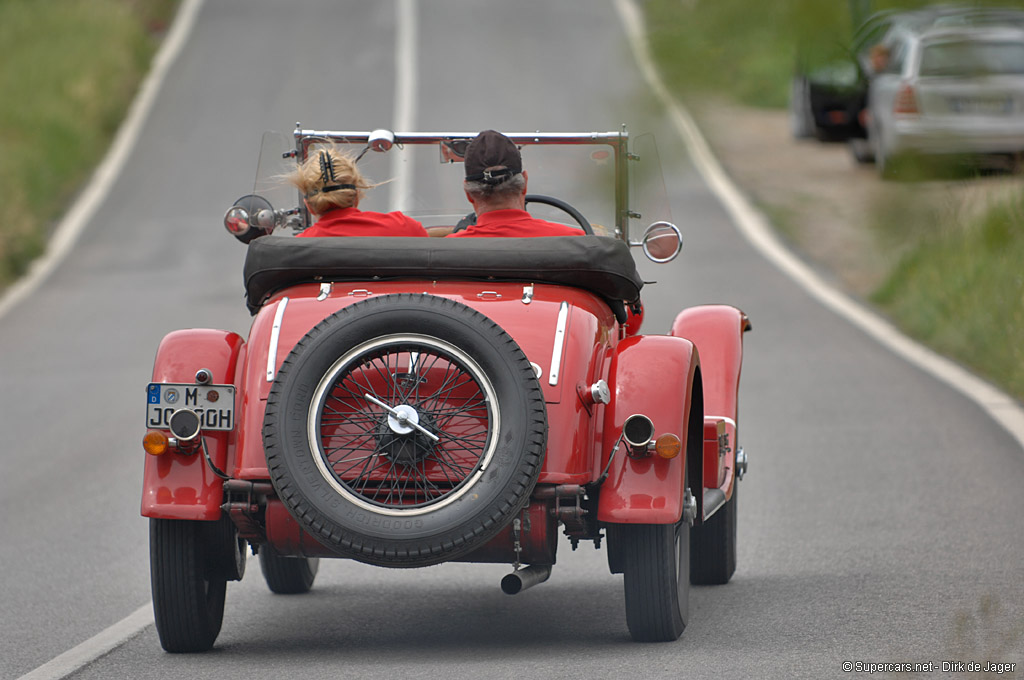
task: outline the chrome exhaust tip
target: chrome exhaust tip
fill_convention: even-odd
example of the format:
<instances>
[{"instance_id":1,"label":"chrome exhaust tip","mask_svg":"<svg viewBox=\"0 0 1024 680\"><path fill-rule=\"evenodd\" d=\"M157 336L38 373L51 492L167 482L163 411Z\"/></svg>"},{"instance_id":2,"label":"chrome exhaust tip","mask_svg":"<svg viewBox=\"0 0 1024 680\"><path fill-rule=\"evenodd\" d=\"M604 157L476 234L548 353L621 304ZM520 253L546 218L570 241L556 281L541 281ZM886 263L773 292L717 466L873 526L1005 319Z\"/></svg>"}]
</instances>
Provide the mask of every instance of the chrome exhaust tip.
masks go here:
<instances>
[{"instance_id":1,"label":"chrome exhaust tip","mask_svg":"<svg viewBox=\"0 0 1024 680\"><path fill-rule=\"evenodd\" d=\"M550 565L533 565L520 569L518 569L504 577L501 582L501 588L504 593L510 595L514 595L547 580L550 576L552 568Z\"/></svg>"}]
</instances>

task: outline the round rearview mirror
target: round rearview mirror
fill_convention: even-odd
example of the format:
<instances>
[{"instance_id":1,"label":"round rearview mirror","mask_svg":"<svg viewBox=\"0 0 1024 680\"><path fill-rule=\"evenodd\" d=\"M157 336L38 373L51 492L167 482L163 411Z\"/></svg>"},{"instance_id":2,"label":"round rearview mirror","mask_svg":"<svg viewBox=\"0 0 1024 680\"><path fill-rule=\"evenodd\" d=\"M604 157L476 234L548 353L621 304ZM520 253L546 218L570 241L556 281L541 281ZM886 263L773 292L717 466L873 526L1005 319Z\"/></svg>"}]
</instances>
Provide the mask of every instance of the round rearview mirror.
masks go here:
<instances>
[{"instance_id":1,"label":"round rearview mirror","mask_svg":"<svg viewBox=\"0 0 1024 680\"><path fill-rule=\"evenodd\" d=\"M378 129L371 132L368 139L368 144L369 148L376 152L385 152L390 150L394 143L394 132L384 129Z\"/></svg>"},{"instance_id":2,"label":"round rearview mirror","mask_svg":"<svg viewBox=\"0 0 1024 680\"><path fill-rule=\"evenodd\" d=\"M679 253L682 247L682 237L681 232L677 226L669 222L661 221L650 224L645 231L641 244L645 254L652 262L663 263L673 260Z\"/></svg>"},{"instance_id":3,"label":"round rearview mirror","mask_svg":"<svg viewBox=\"0 0 1024 680\"><path fill-rule=\"evenodd\" d=\"M264 198L253 193L239 198L226 212L223 223L228 232L244 243L248 243L254 239L272 232L275 226L274 212L270 203Z\"/></svg>"},{"instance_id":4,"label":"round rearview mirror","mask_svg":"<svg viewBox=\"0 0 1024 680\"><path fill-rule=\"evenodd\" d=\"M250 228L249 216L247 212L243 207L237 206L232 206L225 215L224 220L224 227L233 235L238 236L247 232Z\"/></svg>"}]
</instances>

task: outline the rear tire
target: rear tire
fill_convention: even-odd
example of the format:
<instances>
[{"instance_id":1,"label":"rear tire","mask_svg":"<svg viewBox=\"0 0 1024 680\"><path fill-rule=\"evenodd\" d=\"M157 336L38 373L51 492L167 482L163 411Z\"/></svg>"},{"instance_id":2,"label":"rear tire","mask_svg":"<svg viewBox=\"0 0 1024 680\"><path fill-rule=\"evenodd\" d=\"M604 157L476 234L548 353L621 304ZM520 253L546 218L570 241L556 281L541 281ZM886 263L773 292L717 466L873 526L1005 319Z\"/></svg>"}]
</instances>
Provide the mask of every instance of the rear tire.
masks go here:
<instances>
[{"instance_id":1,"label":"rear tire","mask_svg":"<svg viewBox=\"0 0 1024 680\"><path fill-rule=\"evenodd\" d=\"M293 557L285 557L280 555L267 544L260 548L258 555L262 573L267 585L272 592L278 594L300 594L308 592L313 585L318 569L319 558Z\"/></svg>"},{"instance_id":2,"label":"rear tire","mask_svg":"<svg viewBox=\"0 0 1024 680\"><path fill-rule=\"evenodd\" d=\"M727 502L708 520L700 526L692 529L690 536L690 575L691 583L697 585L720 585L728 583L735 571L736 565L736 546L739 481L734 479L732 498Z\"/></svg>"},{"instance_id":3,"label":"rear tire","mask_svg":"<svg viewBox=\"0 0 1024 680\"><path fill-rule=\"evenodd\" d=\"M678 639L687 625L689 613L690 562L689 558L690 528L686 520L674 525L620 525L619 538L621 542L627 624L632 638L639 642L666 642Z\"/></svg>"},{"instance_id":4,"label":"rear tire","mask_svg":"<svg viewBox=\"0 0 1024 680\"><path fill-rule=\"evenodd\" d=\"M810 86L805 77L794 77L791 83L789 106L788 110L790 131L794 139L808 139L817 137L819 132L815 122L810 103Z\"/></svg>"},{"instance_id":5,"label":"rear tire","mask_svg":"<svg viewBox=\"0 0 1024 680\"><path fill-rule=\"evenodd\" d=\"M222 533L218 522L150 519L150 534L151 583L155 623L162 647L172 653L202 652L211 649L221 629L223 618L227 579L216 564L218 554L225 552L212 539Z\"/></svg>"},{"instance_id":6,"label":"rear tire","mask_svg":"<svg viewBox=\"0 0 1024 680\"><path fill-rule=\"evenodd\" d=\"M527 504L541 469L546 446L547 420L543 394L527 356L502 328L476 310L453 300L430 295L395 294L375 297L349 305L319 323L299 341L279 369L268 396L264 425L264 444L270 476L279 497L304 529L340 555L380 566L417 568L455 559L487 543Z\"/></svg>"},{"instance_id":7,"label":"rear tire","mask_svg":"<svg viewBox=\"0 0 1024 680\"><path fill-rule=\"evenodd\" d=\"M862 137L851 137L848 141L848 146L852 156L857 164L870 164L875 162L875 158L873 149L869 140Z\"/></svg>"}]
</instances>

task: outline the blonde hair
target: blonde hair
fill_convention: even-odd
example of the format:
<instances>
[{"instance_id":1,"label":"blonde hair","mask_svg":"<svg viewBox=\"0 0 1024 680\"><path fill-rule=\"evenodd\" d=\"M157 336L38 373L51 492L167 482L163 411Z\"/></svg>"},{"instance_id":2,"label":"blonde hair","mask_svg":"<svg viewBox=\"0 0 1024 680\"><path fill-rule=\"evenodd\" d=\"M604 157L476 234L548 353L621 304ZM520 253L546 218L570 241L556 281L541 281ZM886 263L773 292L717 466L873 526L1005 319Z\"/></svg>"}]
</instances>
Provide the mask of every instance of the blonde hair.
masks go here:
<instances>
[{"instance_id":1,"label":"blonde hair","mask_svg":"<svg viewBox=\"0 0 1024 680\"><path fill-rule=\"evenodd\" d=\"M353 157L333 146L327 146L312 151L306 160L292 173L288 176L288 180L303 194L310 211L320 215L334 208L343 208L356 206L363 197L365 190L377 185L368 182L360 173Z\"/></svg>"}]
</instances>

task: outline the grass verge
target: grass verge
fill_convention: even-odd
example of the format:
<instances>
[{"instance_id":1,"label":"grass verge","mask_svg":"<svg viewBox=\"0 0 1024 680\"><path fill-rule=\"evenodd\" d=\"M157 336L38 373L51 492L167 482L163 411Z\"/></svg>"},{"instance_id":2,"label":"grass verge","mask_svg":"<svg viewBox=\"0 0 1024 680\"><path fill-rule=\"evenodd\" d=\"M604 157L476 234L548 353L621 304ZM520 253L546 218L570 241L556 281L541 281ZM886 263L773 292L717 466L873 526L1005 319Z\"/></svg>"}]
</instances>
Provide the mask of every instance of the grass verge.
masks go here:
<instances>
[{"instance_id":1,"label":"grass verge","mask_svg":"<svg viewBox=\"0 0 1024 680\"><path fill-rule=\"evenodd\" d=\"M908 235L912 241L886 281L872 298L902 330L975 370L1019 398L1024 398L1024 275L1024 198L1012 197L996 202L972 219L962 220L956 211L932 211L929 230L925 233L918 229Z\"/></svg>"},{"instance_id":2,"label":"grass verge","mask_svg":"<svg viewBox=\"0 0 1024 680\"><path fill-rule=\"evenodd\" d=\"M0 149L0 289L25 272L33 259L43 252L50 229L106 151L140 83L178 4L178 0L1 0L0 5Z\"/></svg>"}]
</instances>

